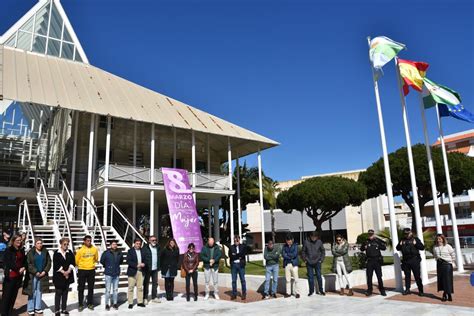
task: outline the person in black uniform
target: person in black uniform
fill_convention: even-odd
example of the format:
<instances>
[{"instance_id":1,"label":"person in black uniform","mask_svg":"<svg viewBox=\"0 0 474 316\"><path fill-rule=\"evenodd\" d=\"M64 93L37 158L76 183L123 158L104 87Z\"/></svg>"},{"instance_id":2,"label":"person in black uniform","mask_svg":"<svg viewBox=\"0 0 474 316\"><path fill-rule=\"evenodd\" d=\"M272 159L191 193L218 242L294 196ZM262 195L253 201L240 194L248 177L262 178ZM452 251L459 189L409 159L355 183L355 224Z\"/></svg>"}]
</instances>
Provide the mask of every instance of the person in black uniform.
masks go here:
<instances>
[{"instance_id":1,"label":"person in black uniform","mask_svg":"<svg viewBox=\"0 0 474 316\"><path fill-rule=\"evenodd\" d=\"M362 244L360 250L366 252L367 261L366 268L367 283L368 287L366 294L366 296L371 296L373 291L372 279L374 270L378 280L378 287L381 295L386 296L385 289L383 283L381 266L383 262L381 251L386 249L385 243L380 239L376 237L373 229L368 229L368 237L367 241Z\"/></svg>"},{"instance_id":2,"label":"person in black uniform","mask_svg":"<svg viewBox=\"0 0 474 316\"><path fill-rule=\"evenodd\" d=\"M404 238L400 240L399 244L397 245L396 249L402 253L402 270L404 271L405 279L405 290L403 293L403 295L411 294L410 288L411 282L411 273L413 272L414 277L419 291L418 295L423 297L423 284L420 275L420 267L421 257L419 251L424 250L424 246L422 242L418 238L414 236L410 228L406 228L403 230Z\"/></svg>"}]
</instances>

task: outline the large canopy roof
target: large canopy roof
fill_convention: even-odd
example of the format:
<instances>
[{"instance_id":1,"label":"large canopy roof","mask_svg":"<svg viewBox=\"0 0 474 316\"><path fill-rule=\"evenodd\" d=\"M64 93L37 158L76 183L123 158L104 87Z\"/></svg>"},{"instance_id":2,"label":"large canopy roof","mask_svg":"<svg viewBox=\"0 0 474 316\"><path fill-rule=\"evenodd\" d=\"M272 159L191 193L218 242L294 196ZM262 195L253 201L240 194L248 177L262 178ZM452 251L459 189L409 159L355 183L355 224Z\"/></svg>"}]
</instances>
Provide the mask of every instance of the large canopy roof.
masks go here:
<instances>
[{"instance_id":1,"label":"large canopy roof","mask_svg":"<svg viewBox=\"0 0 474 316\"><path fill-rule=\"evenodd\" d=\"M68 109L156 124L234 138L239 141L240 155L250 154L259 149L265 149L278 145L277 142L231 123L174 99L158 93L88 64L22 50L0 45L0 100L4 99Z\"/></svg>"}]
</instances>

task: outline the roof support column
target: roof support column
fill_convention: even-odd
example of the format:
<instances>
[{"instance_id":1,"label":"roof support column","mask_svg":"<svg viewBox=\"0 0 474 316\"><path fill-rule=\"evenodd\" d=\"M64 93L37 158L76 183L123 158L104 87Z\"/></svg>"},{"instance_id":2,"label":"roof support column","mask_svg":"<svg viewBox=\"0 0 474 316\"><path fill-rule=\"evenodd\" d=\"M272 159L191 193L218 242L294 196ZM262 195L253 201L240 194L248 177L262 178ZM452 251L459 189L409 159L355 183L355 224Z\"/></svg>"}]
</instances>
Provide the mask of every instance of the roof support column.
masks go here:
<instances>
[{"instance_id":1,"label":"roof support column","mask_svg":"<svg viewBox=\"0 0 474 316\"><path fill-rule=\"evenodd\" d=\"M134 125L133 140L133 168L134 166L133 173L133 180L134 184L136 181L135 179L136 175L136 171L137 157L137 121L134 121Z\"/></svg>"},{"instance_id":2,"label":"roof support column","mask_svg":"<svg viewBox=\"0 0 474 316\"><path fill-rule=\"evenodd\" d=\"M192 185L193 191L196 186L196 151L195 136L195 132L196 131L192 130L192 149L191 147L192 155ZM196 193L193 192L194 203L195 202L196 204Z\"/></svg>"},{"instance_id":3,"label":"roof support column","mask_svg":"<svg viewBox=\"0 0 474 316\"><path fill-rule=\"evenodd\" d=\"M261 215L261 235L262 243L261 248L262 246L262 252L263 252L265 245L265 234L264 215L263 194L262 173L262 162L260 149L259 148L257 157L258 159L258 170L259 190L259 199ZM264 261L263 259L264 263L265 265L265 259Z\"/></svg>"},{"instance_id":4,"label":"roof support column","mask_svg":"<svg viewBox=\"0 0 474 316\"><path fill-rule=\"evenodd\" d=\"M237 154L236 162L236 166L237 172L236 171L237 177L237 199L238 219L238 230L240 239L242 240L242 210L241 205L240 186L240 171L239 158Z\"/></svg>"},{"instance_id":5,"label":"roof support column","mask_svg":"<svg viewBox=\"0 0 474 316\"><path fill-rule=\"evenodd\" d=\"M150 184L153 186L155 182L154 176L155 174L155 124L151 124L151 129L150 152ZM154 207L155 197L155 193L152 186L152 188L150 192L150 235L154 235L155 233L155 212Z\"/></svg>"},{"instance_id":6,"label":"roof support column","mask_svg":"<svg viewBox=\"0 0 474 316\"><path fill-rule=\"evenodd\" d=\"M73 198L74 196L75 187L76 167L77 146L78 128L80 112L75 111L74 114L74 119L73 123L74 127L73 146L72 160L71 179L70 185L71 189L71 194ZM39 143L41 135L38 135L38 146L39 148Z\"/></svg>"},{"instance_id":7,"label":"roof support column","mask_svg":"<svg viewBox=\"0 0 474 316\"><path fill-rule=\"evenodd\" d=\"M177 151L176 134L176 129L177 128L173 127L173 168L175 168L177 167L176 163L177 157Z\"/></svg>"},{"instance_id":8,"label":"roof support column","mask_svg":"<svg viewBox=\"0 0 474 316\"><path fill-rule=\"evenodd\" d=\"M90 221L91 205L90 206L91 194L92 181L93 163L94 144L95 126L95 114L90 114L90 122L89 143L88 164L87 181L87 185L86 196L88 200L87 205L88 203L87 216L87 225Z\"/></svg>"},{"instance_id":9,"label":"roof support column","mask_svg":"<svg viewBox=\"0 0 474 316\"><path fill-rule=\"evenodd\" d=\"M104 181L104 195L103 199L104 203L103 224L105 226L107 226L108 216L108 184L109 179L110 161L110 154L111 132L111 117L107 115L107 123L106 146L105 158Z\"/></svg>"},{"instance_id":10,"label":"roof support column","mask_svg":"<svg viewBox=\"0 0 474 316\"><path fill-rule=\"evenodd\" d=\"M29 143L29 148L28 159L29 163L31 161L32 151L33 136L35 125L35 121L36 120L32 119L31 130L30 128Z\"/></svg>"},{"instance_id":11,"label":"roof support column","mask_svg":"<svg viewBox=\"0 0 474 316\"><path fill-rule=\"evenodd\" d=\"M232 161L232 157L231 146L230 137L228 137L228 162L229 182L229 190L233 190L233 182ZM233 213L234 209L233 200L233 194L232 194L230 195L229 196L229 207L230 227L230 240L231 244L234 236L234 218Z\"/></svg>"}]
</instances>

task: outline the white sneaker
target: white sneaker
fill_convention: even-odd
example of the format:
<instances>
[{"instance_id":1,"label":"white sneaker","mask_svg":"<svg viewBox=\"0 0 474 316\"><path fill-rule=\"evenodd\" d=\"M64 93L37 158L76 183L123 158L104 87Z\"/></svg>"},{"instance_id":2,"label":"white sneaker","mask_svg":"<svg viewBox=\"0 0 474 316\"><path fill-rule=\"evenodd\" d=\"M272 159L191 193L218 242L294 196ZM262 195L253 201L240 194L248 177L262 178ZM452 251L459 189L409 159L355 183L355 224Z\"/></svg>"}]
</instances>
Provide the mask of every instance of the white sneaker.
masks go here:
<instances>
[{"instance_id":1,"label":"white sneaker","mask_svg":"<svg viewBox=\"0 0 474 316\"><path fill-rule=\"evenodd\" d=\"M217 300L220 300L220 298L218 294L214 294L214 298Z\"/></svg>"},{"instance_id":2,"label":"white sneaker","mask_svg":"<svg viewBox=\"0 0 474 316\"><path fill-rule=\"evenodd\" d=\"M204 300L208 300L209 298L209 294L206 294L204 298Z\"/></svg>"},{"instance_id":3,"label":"white sneaker","mask_svg":"<svg viewBox=\"0 0 474 316\"><path fill-rule=\"evenodd\" d=\"M148 303L149 303L147 299L144 299L144 305L148 305Z\"/></svg>"}]
</instances>

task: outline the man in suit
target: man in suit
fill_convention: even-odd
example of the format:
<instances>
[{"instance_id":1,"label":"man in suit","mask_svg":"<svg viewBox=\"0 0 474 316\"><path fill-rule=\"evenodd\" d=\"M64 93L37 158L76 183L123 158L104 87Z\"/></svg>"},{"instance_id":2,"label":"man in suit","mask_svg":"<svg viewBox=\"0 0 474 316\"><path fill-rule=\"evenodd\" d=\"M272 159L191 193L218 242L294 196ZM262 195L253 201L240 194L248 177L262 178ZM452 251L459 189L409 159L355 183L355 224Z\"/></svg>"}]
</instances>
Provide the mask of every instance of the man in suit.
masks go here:
<instances>
[{"instance_id":1,"label":"man in suit","mask_svg":"<svg viewBox=\"0 0 474 316\"><path fill-rule=\"evenodd\" d=\"M135 238L133 248L129 249L127 254L128 270L127 268L128 284L128 296L129 309L133 309L134 291L135 285L137 288L137 306L141 307L145 307L143 300L143 273L145 266L145 262L144 264L145 257L141 247L142 245L142 240L139 238Z\"/></svg>"},{"instance_id":2,"label":"man in suit","mask_svg":"<svg viewBox=\"0 0 474 316\"><path fill-rule=\"evenodd\" d=\"M246 251L245 246L240 243L240 237L235 235L234 240L234 244L230 247L229 254L231 266L232 284L232 292L231 299L235 301L237 294L237 276L238 274L241 282L242 290L242 300L246 300L246 291L245 270L246 258L245 260Z\"/></svg>"}]
</instances>

